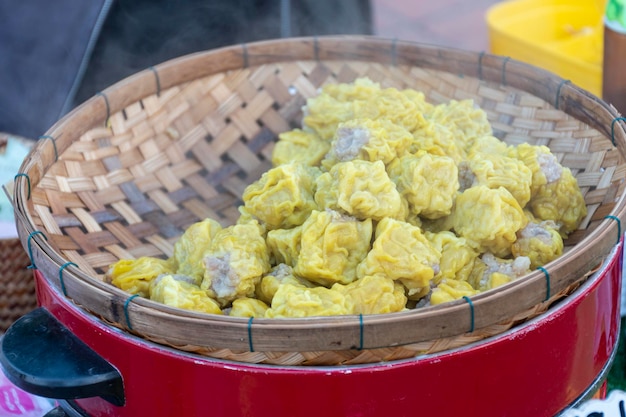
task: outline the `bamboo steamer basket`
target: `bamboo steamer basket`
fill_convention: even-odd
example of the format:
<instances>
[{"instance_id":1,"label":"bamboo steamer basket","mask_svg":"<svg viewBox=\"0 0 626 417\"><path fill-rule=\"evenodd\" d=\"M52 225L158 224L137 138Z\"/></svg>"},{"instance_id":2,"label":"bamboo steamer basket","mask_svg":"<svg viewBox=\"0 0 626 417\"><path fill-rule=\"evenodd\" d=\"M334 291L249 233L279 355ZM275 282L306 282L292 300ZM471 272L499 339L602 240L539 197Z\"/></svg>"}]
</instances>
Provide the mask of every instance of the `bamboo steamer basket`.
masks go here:
<instances>
[{"instance_id":1,"label":"bamboo steamer basket","mask_svg":"<svg viewBox=\"0 0 626 417\"><path fill-rule=\"evenodd\" d=\"M17 235L13 237L0 238L0 334L4 333L16 319L33 310L37 305L33 275L32 271L28 268L30 260ZM26 146L31 146L31 141L5 133L0 132L0 155L5 153L8 140L15 140Z\"/></svg>"},{"instance_id":2,"label":"bamboo steamer basket","mask_svg":"<svg viewBox=\"0 0 626 417\"><path fill-rule=\"evenodd\" d=\"M73 303L110 324L154 342L217 358L242 362L290 365L336 365L388 361L451 349L497 335L546 311L551 305L569 294L593 272L619 240L625 213L624 193L626 130L618 112L605 102L551 73L505 57L374 37L344 36L272 40L223 48L174 59L131 76L96 95L55 124L26 158L15 181L14 205L20 238L34 265ZM270 157L277 134L301 125L302 106L324 83L349 82L364 75L386 87L420 89L432 103L471 98L486 111L496 137L510 144L526 142L548 146L561 164L570 168L578 181L588 209L588 216L566 242L565 254L536 271L494 290L442 305L383 315L320 317L301 319L251 319L205 314L177 309L125 293L104 281L104 273L117 259L144 256L170 257L176 240L190 224L209 216L226 225L236 221L242 191L270 167Z\"/></svg>"}]
</instances>

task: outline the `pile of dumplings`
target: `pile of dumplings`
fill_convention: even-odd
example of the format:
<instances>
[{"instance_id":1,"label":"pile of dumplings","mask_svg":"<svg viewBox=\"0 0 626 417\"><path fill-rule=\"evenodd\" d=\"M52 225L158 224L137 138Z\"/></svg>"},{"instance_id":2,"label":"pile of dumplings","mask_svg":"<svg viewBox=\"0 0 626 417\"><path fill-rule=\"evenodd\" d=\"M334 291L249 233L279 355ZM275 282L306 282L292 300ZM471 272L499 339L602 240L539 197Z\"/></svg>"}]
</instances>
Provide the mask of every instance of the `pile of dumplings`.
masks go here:
<instances>
[{"instance_id":1,"label":"pile of dumplings","mask_svg":"<svg viewBox=\"0 0 626 417\"><path fill-rule=\"evenodd\" d=\"M494 137L485 112L470 100L450 101L436 106L427 102L423 93L409 89L383 88L365 77L348 84L328 84L305 105L302 128L280 134L272 155L272 168L244 190L238 223L225 228L212 218L192 224L175 244L170 259L146 257L120 260L109 268L107 280L121 289L175 307L213 314L273 318L389 313L444 303L495 288L525 275L561 255L564 239L577 228L588 212L578 184L568 167L561 166L548 147L527 144L509 145Z\"/></svg>"}]
</instances>

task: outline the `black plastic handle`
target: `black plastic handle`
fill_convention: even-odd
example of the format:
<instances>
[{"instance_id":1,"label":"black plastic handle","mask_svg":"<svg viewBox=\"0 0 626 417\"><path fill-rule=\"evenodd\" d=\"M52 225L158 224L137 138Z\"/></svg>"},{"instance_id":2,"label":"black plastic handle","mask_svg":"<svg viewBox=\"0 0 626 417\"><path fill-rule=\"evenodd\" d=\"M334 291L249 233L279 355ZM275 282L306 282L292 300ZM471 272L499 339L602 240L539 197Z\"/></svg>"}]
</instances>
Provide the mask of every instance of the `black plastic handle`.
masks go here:
<instances>
[{"instance_id":1,"label":"black plastic handle","mask_svg":"<svg viewBox=\"0 0 626 417\"><path fill-rule=\"evenodd\" d=\"M0 363L8 379L14 384L25 391L38 396L56 399L70 399L87 398L99 396L117 406L122 406L125 402L122 377L116 369L77 337L44 308L40 307L25 315L12 324L0 341Z\"/></svg>"}]
</instances>

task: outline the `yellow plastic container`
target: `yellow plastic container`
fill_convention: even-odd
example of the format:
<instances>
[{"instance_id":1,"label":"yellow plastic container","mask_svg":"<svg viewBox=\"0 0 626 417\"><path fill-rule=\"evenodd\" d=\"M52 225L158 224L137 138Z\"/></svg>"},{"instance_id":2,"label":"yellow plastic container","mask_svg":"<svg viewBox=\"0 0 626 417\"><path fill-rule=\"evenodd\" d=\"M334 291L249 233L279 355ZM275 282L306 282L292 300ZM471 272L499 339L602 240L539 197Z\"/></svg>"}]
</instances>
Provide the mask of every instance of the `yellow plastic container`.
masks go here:
<instances>
[{"instance_id":1,"label":"yellow plastic container","mask_svg":"<svg viewBox=\"0 0 626 417\"><path fill-rule=\"evenodd\" d=\"M600 97L602 89L603 29L604 6L607 0L511 0L494 5L488 11L486 16L489 32L490 49L492 53L510 57L551 71Z\"/></svg>"}]
</instances>

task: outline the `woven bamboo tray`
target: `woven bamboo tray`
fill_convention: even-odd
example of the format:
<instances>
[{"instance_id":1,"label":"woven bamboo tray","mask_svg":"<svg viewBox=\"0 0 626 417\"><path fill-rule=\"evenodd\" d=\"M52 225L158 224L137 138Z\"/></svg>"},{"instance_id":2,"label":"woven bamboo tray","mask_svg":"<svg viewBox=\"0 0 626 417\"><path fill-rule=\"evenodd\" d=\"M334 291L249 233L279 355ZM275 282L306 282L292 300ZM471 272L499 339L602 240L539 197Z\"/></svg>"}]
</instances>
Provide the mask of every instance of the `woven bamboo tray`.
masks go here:
<instances>
[{"instance_id":1,"label":"woven bamboo tray","mask_svg":"<svg viewBox=\"0 0 626 417\"><path fill-rule=\"evenodd\" d=\"M626 135L623 121L612 107L574 85L546 71L503 57L380 38L343 36L275 40L218 49L169 61L119 82L83 104L53 126L25 160L16 181L14 200L22 244L32 252L33 264L74 303L107 322L152 341L213 357L238 361L290 365L337 365L399 359L461 346L494 335L546 311L553 302L566 296L602 262L621 236L621 225L626 217L624 194ZM237 205L244 188L270 167L270 157L277 134L301 125L301 106L325 83L350 81L364 75L386 87L413 88L424 92L431 103L471 98L487 112L496 136L511 144L526 142L548 146L561 164L570 168L578 180L590 214L566 242L566 254L526 277L465 300L395 314L274 320L208 315L171 308L142 298L134 297L102 281L108 266L122 257L171 256L174 242L191 223L210 216L228 225L238 217Z\"/></svg>"},{"instance_id":2,"label":"woven bamboo tray","mask_svg":"<svg viewBox=\"0 0 626 417\"><path fill-rule=\"evenodd\" d=\"M13 238L0 238L0 334L5 332L15 320L34 309L37 305L33 275L32 271L28 268L30 260L19 239L17 235ZM20 138L0 132L0 154L4 154L8 139L19 141L26 146L31 146L32 143L23 138ZM0 193L5 194L2 189Z\"/></svg>"}]
</instances>

